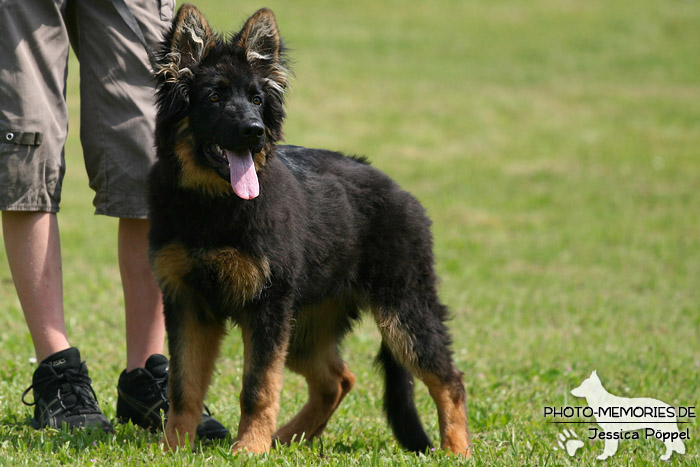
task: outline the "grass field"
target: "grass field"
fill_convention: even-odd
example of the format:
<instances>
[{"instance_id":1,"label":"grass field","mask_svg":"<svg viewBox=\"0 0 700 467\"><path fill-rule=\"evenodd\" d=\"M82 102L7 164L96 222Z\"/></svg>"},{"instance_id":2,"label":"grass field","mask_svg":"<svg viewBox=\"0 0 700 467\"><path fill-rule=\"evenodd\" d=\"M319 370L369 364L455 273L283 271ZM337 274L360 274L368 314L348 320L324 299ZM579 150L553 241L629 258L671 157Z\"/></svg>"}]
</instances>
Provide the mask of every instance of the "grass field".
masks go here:
<instances>
[{"instance_id":1,"label":"grass field","mask_svg":"<svg viewBox=\"0 0 700 467\"><path fill-rule=\"evenodd\" d=\"M568 393L595 369L610 392L624 397L653 397L677 406L700 406L700 3L696 0L601 1L545 0L435 0L408 5L398 0L339 2L269 0L291 51L296 76L288 101L287 142L364 154L423 202L434 222L435 247L443 300L451 307L455 357L465 376L475 465L595 465L604 443L587 441L574 458L554 449L559 431L569 427L584 441L592 424L555 425L543 417L544 406L586 405ZM31 381L33 349L15 293L3 251L0 255L0 464L137 465L269 464L280 465L451 465L458 461L439 451L426 458L403 453L390 433L381 414L381 382L371 364L379 345L379 334L369 319L346 341L344 355L359 380L330 423L321 441L276 449L262 458L232 457L227 444L200 446L193 452L163 455L155 444L159 436L124 425L113 436L34 431L19 397ZM94 216L79 144L77 63L73 61L68 91L72 123L67 149L68 166L60 222L64 263L65 303L70 336L88 361L100 403L109 418L114 418L117 379L125 363L122 300L116 257L116 220ZM236 329L226 341L207 402L216 416L235 431L239 415L238 396L241 388L242 344ZM262 3L204 0L196 2L218 30L234 30ZM644 465L657 463L664 450L661 441L624 441L606 465ZM280 421L288 419L305 403L306 387L297 375L286 374ZM685 456L673 456L672 465L700 465L700 428L691 420ZM423 385L417 385L417 404L432 439L439 437L434 407Z\"/></svg>"}]
</instances>

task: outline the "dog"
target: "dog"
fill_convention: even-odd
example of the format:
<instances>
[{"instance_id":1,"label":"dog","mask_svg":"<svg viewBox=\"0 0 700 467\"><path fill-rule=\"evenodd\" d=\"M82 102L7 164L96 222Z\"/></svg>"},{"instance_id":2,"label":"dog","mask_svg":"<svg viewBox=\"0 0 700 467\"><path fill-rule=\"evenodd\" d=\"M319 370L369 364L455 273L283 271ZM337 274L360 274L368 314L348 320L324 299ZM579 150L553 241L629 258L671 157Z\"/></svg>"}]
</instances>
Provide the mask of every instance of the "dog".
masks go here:
<instances>
[{"instance_id":1,"label":"dog","mask_svg":"<svg viewBox=\"0 0 700 467\"><path fill-rule=\"evenodd\" d=\"M181 5L159 53L155 74L158 81L156 134L157 160L150 175L150 254L153 270L162 290L170 356L169 409L163 442L168 449L177 449L193 439L220 346L229 322L241 329L244 347L243 383L240 396L241 416L233 451L268 452L273 443L318 437L356 379L341 357L337 346L366 309L378 324L382 340L377 359L385 379L384 410L397 439L408 451L425 452L432 444L423 429L413 401L413 374L425 383L437 407L442 448L467 457L471 452L462 373L453 366L450 335L445 324L448 309L438 300L429 220L419 202L365 160L326 150L281 145L284 104L290 71L274 14L268 8L257 11L234 36L216 35L196 6ZM308 402L288 423L276 429L284 367L302 375L308 384Z\"/></svg>"},{"instance_id":2,"label":"dog","mask_svg":"<svg viewBox=\"0 0 700 467\"><path fill-rule=\"evenodd\" d=\"M683 433L679 432L676 422L676 418L670 405L658 400L650 398L628 398L616 396L606 391L595 370L591 375L570 393L576 397L585 398L589 406L593 411L596 421L604 433L597 435L605 440L604 452L596 458L602 461L615 454L618 447L619 439L637 439L640 435L632 436L624 436L625 432L643 430L646 438L655 437L663 440L667 451L659 458L665 461L669 460L674 451L680 454L685 454L685 446L681 439Z\"/></svg>"}]
</instances>

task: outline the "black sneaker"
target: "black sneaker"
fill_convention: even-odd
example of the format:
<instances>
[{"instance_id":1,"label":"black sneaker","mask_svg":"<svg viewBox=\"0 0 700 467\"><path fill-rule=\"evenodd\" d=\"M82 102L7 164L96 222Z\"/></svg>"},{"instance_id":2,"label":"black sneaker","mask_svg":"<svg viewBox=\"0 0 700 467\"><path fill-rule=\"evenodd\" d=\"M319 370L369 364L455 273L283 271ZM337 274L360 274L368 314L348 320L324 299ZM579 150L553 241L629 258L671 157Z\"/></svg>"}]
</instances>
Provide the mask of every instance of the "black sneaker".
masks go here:
<instances>
[{"instance_id":1,"label":"black sneaker","mask_svg":"<svg viewBox=\"0 0 700 467\"><path fill-rule=\"evenodd\" d=\"M32 385L22 394L22 401L25 405L34 406L34 418L30 424L36 429L47 427L59 429L65 425L69 428L99 428L106 432L113 432L112 425L99 408L95 393L91 386L91 382L85 362L81 362L80 354L77 348L73 347L53 354L42 361L34 373ZM30 390L33 390L34 402L28 403L25 399Z\"/></svg>"},{"instance_id":2,"label":"black sneaker","mask_svg":"<svg viewBox=\"0 0 700 467\"><path fill-rule=\"evenodd\" d=\"M134 424L150 430L159 430L163 428L165 419L169 408L168 389L168 360L164 355L154 354L149 357L145 364L145 368L138 368L128 372L124 370L120 376L118 384L117 418L121 424L130 421ZM205 407L201 422L197 428L196 434L201 439L226 439L229 435L229 431L218 421L210 415L209 410Z\"/></svg>"}]
</instances>

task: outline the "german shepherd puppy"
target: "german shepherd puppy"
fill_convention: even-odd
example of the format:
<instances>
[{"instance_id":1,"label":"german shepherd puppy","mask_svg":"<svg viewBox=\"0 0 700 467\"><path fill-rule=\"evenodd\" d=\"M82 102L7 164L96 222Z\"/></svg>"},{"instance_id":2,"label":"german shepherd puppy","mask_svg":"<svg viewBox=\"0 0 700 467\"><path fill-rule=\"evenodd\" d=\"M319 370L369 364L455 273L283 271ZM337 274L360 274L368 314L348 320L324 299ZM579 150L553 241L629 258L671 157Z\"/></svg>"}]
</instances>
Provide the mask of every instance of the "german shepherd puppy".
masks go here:
<instances>
[{"instance_id":1,"label":"german shepherd puppy","mask_svg":"<svg viewBox=\"0 0 700 467\"><path fill-rule=\"evenodd\" d=\"M412 373L425 383L437 406L442 447L467 457L471 452L461 372L453 366L448 330L444 324L447 311L437 297L429 220L420 204L384 174L369 166L365 160L325 150L276 145L282 139L283 103L289 72L275 17L269 9L261 9L248 19L241 31L230 37L216 36L201 13L192 5L181 6L162 45L156 75L158 79L157 160L150 177L150 251L153 268L163 292L170 357L170 402L164 442L171 450L193 439L220 345L230 321L241 329L244 346L243 388L240 395L241 415L234 451L268 452L274 439L284 443L320 435L337 407L353 386L356 378L342 359L337 347L364 310L369 310L383 336L377 360L385 376L384 410L399 442L409 450L423 452L432 445L419 420L413 400ZM288 423L276 429L284 366L306 377L309 401Z\"/></svg>"}]
</instances>

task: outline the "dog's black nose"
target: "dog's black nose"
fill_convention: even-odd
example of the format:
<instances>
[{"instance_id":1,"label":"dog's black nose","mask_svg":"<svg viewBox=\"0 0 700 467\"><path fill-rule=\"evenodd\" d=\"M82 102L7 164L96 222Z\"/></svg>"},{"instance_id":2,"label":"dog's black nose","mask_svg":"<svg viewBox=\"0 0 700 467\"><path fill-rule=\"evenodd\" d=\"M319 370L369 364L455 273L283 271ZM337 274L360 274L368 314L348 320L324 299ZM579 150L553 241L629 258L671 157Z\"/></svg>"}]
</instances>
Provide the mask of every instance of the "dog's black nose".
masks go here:
<instances>
[{"instance_id":1,"label":"dog's black nose","mask_svg":"<svg viewBox=\"0 0 700 467\"><path fill-rule=\"evenodd\" d=\"M259 138L263 136L264 132L264 127L261 122L257 121L249 121L244 123L242 127L241 132L243 136L248 137Z\"/></svg>"}]
</instances>

